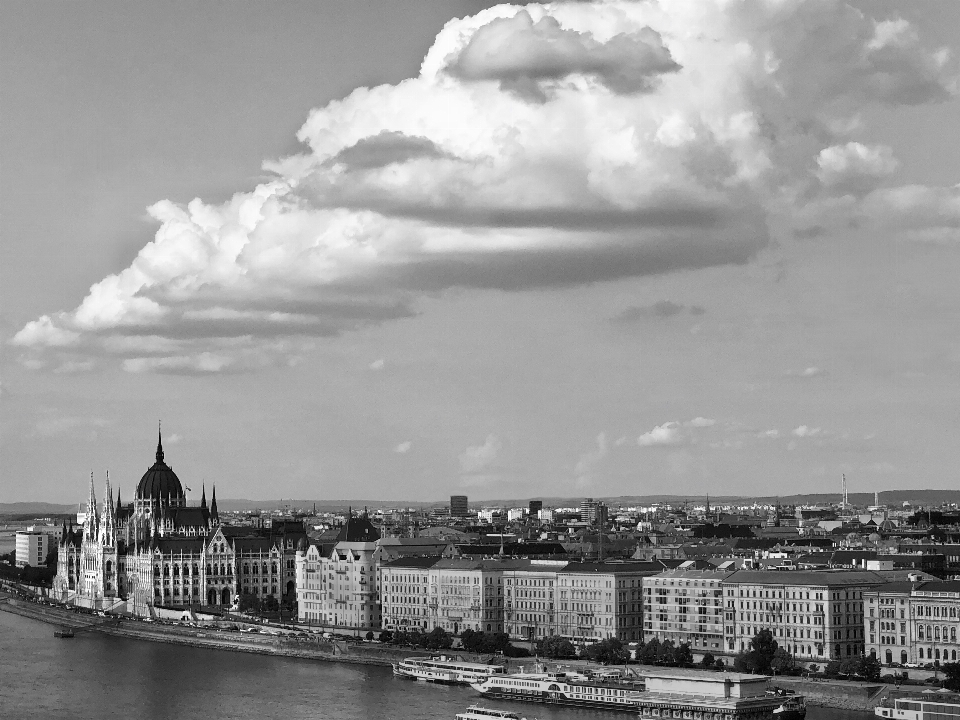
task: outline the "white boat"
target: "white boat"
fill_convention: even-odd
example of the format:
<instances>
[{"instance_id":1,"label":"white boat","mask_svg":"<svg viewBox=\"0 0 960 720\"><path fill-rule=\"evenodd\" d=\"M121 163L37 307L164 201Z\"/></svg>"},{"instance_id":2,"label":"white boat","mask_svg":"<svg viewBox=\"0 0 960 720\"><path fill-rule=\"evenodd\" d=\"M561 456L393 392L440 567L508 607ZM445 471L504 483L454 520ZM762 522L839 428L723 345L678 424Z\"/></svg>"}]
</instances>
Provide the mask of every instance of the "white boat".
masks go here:
<instances>
[{"instance_id":1,"label":"white boat","mask_svg":"<svg viewBox=\"0 0 960 720\"><path fill-rule=\"evenodd\" d=\"M478 706L471 706L464 713L459 713L455 716L456 720L523 720L527 720L518 713L506 710L485 708Z\"/></svg>"},{"instance_id":2,"label":"white boat","mask_svg":"<svg viewBox=\"0 0 960 720\"><path fill-rule=\"evenodd\" d=\"M637 713L644 687L641 681L614 678L600 678L578 673L550 672L497 674L481 682L471 683L472 687L483 695L489 697L574 706L627 711Z\"/></svg>"},{"instance_id":3,"label":"white boat","mask_svg":"<svg viewBox=\"0 0 960 720\"><path fill-rule=\"evenodd\" d=\"M643 718L698 718L706 720L801 720L805 712L802 696L791 696L789 708L783 697L766 695L767 676L738 673L721 673L671 668L642 670L643 677L614 677L572 672L543 672L538 667L536 672L495 675L471 686L486 697L627 712Z\"/></svg>"},{"instance_id":4,"label":"white boat","mask_svg":"<svg viewBox=\"0 0 960 720\"><path fill-rule=\"evenodd\" d=\"M960 718L960 705L955 702L946 702L935 697L928 698L911 698L895 699L893 707L881 706L876 707L874 713L877 717L895 720L944 720L948 718Z\"/></svg>"},{"instance_id":5,"label":"white boat","mask_svg":"<svg viewBox=\"0 0 960 720\"><path fill-rule=\"evenodd\" d=\"M471 684L484 681L491 677L504 674L506 670L503 666L494 664L469 662L446 656L437 656L433 657L411 657L393 664L393 671L395 675L429 682L447 684Z\"/></svg>"}]
</instances>

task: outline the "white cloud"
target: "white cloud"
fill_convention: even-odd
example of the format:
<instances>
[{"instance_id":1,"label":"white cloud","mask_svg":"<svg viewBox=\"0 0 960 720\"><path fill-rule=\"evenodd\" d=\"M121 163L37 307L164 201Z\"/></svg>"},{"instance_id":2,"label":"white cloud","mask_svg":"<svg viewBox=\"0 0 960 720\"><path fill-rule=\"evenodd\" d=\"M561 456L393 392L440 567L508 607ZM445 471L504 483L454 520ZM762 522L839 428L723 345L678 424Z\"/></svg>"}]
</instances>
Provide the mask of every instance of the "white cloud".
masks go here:
<instances>
[{"instance_id":1,"label":"white cloud","mask_svg":"<svg viewBox=\"0 0 960 720\"><path fill-rule=\"evenodd\" d=\"M404 441L395 446L393 450L396 453L400 454L404 454L408 453L412 446L412 441Z\"/></svg>"},{"instance_id":2,"label":"white cloud","mask_svg":"<svg viewBox=\"0 0 960 720\"><path fill-rule=\"evenodd\" d=\"M702 428L715 426L716 420L708 418L700 417L699 416L682 424L686 427Z\"/></svg>"},{"instance_id":3,"label":"white cloud","mask_svg":"<svg viewBox=\"0 0 960 720\"><path fill-rule=\"evenodd\" d=\"M768 439L776 439L780 437L780 433L778 429L772 429L761 432L757 437Z\"/></svg>"},{"instance_id":4,"label":"white cloud","mask_svg":"<svg viewBox=\"0 0 960 720\"><path fill-rule=\"evenodd\" d=\"M597 465L609 454L609 446L605 432L600 432L596 438L596 448L581 454L574 469L578 489L584 489L592 485L594 481L594 475Z\"/></svg>"},{"instance_id":5,"label":"white cloud","mask_svg":"<svg viewBox=\"0 0 960 720\"><path fill-rule=\"evenodd\" d=\"M822 432L821 428L817 427L812 428L806 425L800 425L792 431L792 434L797 437L803 438L816 436L821 434Z\"/></svg>"},{"instance_id":6,"label":"white cloud","mask_svg":"<svg viewBox=\"0 0 960 720\"><path fill-rule=\"evenodd\" d=\"M383 369L385 365L385 362L383 358L381 358L374 361L369 364L369 369L375 371L379 371Z\"/></svg>"},{"instance_id":7,"label":"white cloud","mask_svg":"<svg viewBox=\"0 0 960 720\"><path fill-rule=\"evenodd\" d=\"M955 189L870 189L897 170L890 151L848 135L862 131L851 119L870 103L913 104L942 100L953 90L953 59L943 51L926 52L911 25L901 20L875 21L838 0L735 3L723 1L673 2L605 2L495 7L446 24L427 53L418 76L393 85L364 88L312 111L297 136L305 151L265 165L274 178L216 205L196 199L183 206L162 199L147 210L160 229L129 266L95 284L77 308L28 322L12 339L25 353L70 354L69 361L109 354L131 372L217 372L253 369L300 352L313 339L411 315L421 296L456 287L515 289L562 286L748 261L768 242L767 219L819 185L839 215L862 214L904 222L917 236L954 237ZM867 194L860 203L834 201L846 189ZM815 194L805 217L822 216L824 198ZM149 352L122 338L145 339Z\"/></svg>"},{"instance_id":8,"label":"white cloud","mask_svg":"<svg viewBox=\"0 0 960 720\"><path fill-rule=\"evenodd\" d=\"M502 442L494 435L490 433L482 445L467 447L459 457L461 473L468 474L474 474L489 469L496 461L502 448Z\"/></svg>"},{"instance_id":9,"label":"white cloud","mask_svg":"<svg viewBox=\"0 0 960 720\"><path fill-rule=\"evenodd\" d=\"M637 444L642 447L649 447L681 444L684 438L680 426L678 422L671 421L663 424L641 435L637 439Z\"/></svg>"}]
</instances>

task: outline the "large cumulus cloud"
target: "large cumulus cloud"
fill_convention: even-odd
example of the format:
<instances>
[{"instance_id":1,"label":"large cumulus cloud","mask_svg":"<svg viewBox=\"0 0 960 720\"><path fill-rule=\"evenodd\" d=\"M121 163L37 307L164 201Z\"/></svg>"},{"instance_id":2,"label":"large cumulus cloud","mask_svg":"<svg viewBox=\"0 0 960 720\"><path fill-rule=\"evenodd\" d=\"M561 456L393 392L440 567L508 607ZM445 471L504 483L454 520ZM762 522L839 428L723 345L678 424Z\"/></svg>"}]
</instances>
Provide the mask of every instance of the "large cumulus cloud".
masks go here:
<instances>
[{"instance_id":1,"label":"large cumulus cloud","mask_svg":"<svg viewBox=\"0 0 960 720\"><path fill-rule=\"evenodd\" d=\"M264 165L275 177L220 204L158 202L148 210L160 228L129 267L96 283L76 309L44 316L28 324L13 338L32 362L113 357L131 371L215 373L248 369L293 356L313 339L414 314L418 296L455 287L510 289L559 286L749 261L767 241L767 214L787 203L835 202L849 193L861 211L887 191L915 219L928 208L953 208L954 189L900 190L886 186L898 165L889 150L858 143L850 119L866 105L934 102L954 92L949 53L924 49L910 25L896 18L872 19L836 0L650 1L499 6L447 24L427 53L418 76L394 85L360 89L311 113L298 135L305 151Z\"/></svg>"}]
</instances>

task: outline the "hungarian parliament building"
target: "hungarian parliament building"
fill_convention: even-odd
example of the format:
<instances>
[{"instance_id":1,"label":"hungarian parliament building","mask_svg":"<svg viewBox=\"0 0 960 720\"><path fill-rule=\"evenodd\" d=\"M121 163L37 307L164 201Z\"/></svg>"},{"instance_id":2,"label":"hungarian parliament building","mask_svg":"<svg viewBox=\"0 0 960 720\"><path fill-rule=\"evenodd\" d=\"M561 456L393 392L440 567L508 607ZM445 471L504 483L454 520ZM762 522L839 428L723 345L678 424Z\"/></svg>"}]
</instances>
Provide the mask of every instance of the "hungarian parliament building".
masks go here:
<instances>
[{"instance_id":1,"label":"hungarian parliament building","mask_svg":"<svg viewBox=\"0 0 960 720\"><path fill-rule=\"evenodd\" d=\"M64 527L53 588L54 597L64 602L104 610L126 611L140 616L151 616L154 607L234 606L241 594L250 594L262 600L271 596L280 601L296 599L296 553L307 541L302 522L276 521L270 528L222 525L218 511L215 486L208 506L204 488L199 505L189 505L181 483L174 471L166 464L160 436L154 462L140 479L133 502L123 505L119 492L114 500L108 473L102 502L97 501L92 473L86 510L80 527Z\"/></svg>"}]
</instances>

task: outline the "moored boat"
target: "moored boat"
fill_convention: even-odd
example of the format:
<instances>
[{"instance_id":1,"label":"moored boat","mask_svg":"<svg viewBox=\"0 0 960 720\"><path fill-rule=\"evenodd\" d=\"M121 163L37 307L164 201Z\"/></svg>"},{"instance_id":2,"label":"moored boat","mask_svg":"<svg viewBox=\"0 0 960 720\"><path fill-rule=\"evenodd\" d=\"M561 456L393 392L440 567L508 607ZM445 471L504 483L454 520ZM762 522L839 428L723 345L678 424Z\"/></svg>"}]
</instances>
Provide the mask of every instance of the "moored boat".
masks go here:
<instances>
[{"instance_id":1,"label":"moored boat","mask_svg":"<svg viewBox=\"0 0 960 720\"><path fill-rule=\"evenodd\" d=\"M394 675L429 682L445 684L470 684L483 681L493 676L505 673L505 668L500 664L468 662L461 659L442 655L431 657L410 657L393 664Z\"/></svg>"},{"instance_id":2,"label":"moored boat","mask_svg":"<svg viewBox=\"0 0 960 720\"><path fill-rule=\"evenodd\" d=\"M874 713L877 717L895 720L944 720L948 718L960 718L960 705L956 701L956 696L952 696L950 702L941 697L923 698L900 698L895 700L893 707L885 706L877 706Z\"/></svg>"},{"instance_id":3,"label":"moored boat","mask_svg":"<svg viewBox=\"0 0 960 720\"><path fill-rule=\"evenodd\" d=\"M806 708L803 696L792 696L787 699L778 707L773 710L773 714L774 720L803 720L806 716Z\"/></svg>"},{"instance_id":4,"label":"moored boat","mask_svg":"<svg viewBox=\"0 0 960 720\"><path fill-rule=\"evenodd\" d=\"M640 677L613 677L571 672L535 672L493 676L482 682L472 684L473 688L487 697L628 712L644 718L693 718L703 720L798 720L806 714L801 695L788 698L766 695L767 676L736 673L720 673L670 668L653 670L644 669ZM801 709L803 714L795 716L786 713Z\"/></svg>"},{"instance_id":5,"label":"moored boat","mask_svg":"<svg viewBox=\"0 0 960 720\"><path fill-rule=\"evenodd\" d=\"M456 720L527 720L518 713L509 710L493 709L476 706L471 706L465 712L459 713L455 716Z\"/></svg>"}]
</instances>

